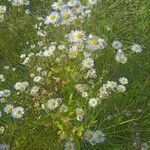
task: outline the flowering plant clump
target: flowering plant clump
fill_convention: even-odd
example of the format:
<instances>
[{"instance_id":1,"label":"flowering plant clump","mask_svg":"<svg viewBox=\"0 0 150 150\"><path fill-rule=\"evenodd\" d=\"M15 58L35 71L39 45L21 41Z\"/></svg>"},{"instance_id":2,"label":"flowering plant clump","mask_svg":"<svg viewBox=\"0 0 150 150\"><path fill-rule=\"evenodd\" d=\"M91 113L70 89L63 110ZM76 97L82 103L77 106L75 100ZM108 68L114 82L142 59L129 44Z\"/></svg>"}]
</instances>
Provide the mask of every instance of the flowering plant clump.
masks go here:
<instances>
[{"instance_id":1,"label":"flowering plant clump","mask_svg":"<svg viewBox=\"0 0 150 150\"><path fill-rule=\"evenodd\" d=\"M51 4L52 9L46 17L41 17L40 22L35 25L36 32L41 39L36 43L29 46L28 52L22 53L20 56L20 61L18 65L26 71L26 73L18 77L7 85L6 81L10 78L4 73L0 73L0 83L4 85L1 86L0 95L1 109L0 114L1 118L9 118L9 121L4 121L3 125L0 126L0 135L4 136L9 134L11 126L14 132L17 130L17 124L24 124L26 129L32 128L34 130L41 126L43 133L50 131L48 129L53 130L57 135L57 139L62 142L65 150L69 150L80 149L79 140L95 145L101 144L107 140L107 132L102 128L96 127L98 116L103 105L116 95L122 96L127 90L128 83L130 83L125 75L118 75L113 79L108 77L111 73L112 64L123 65L128 62L128 57L133 53L138 53L142 52L142 46L138 44L129 45L128 48L132 51L127 51L123 44L119 41L114 40L111 45L110 43L105 37L97 35L94 33L88 33L84 30L76 28L77 29L70 29L71 25L84 20L89 19L92 14L92 9L98 2L89 0L86 4L82 4L79 0L72 0L65 2L63 0L59 0ZM61 40L50 42L44 40L48 37L47 26L54 28L58 28L58 26L64 26L68 27L68 32L66 32ZM102 62L100 58L104 57L106 52L114 50L111 61ZM11 0L12 4L16 6L29 5L31 1ZM19 68L5 66L5 71L12 69L12 78L19 70ZM0 15L4 14L7 7L0 5ZM16 148L19 144L19 139L15 144Z\"/></svg>"}]
</instances>

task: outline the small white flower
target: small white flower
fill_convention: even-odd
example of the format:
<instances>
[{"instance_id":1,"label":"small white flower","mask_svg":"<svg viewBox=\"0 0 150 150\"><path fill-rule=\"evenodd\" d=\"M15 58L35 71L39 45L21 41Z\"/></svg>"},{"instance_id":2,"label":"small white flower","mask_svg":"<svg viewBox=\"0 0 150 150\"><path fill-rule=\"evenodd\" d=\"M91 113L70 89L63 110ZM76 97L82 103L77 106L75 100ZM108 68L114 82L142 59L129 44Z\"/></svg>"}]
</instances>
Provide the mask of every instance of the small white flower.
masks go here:
<instances>
[{"instance_id":1,"label":"small white flower","mask_svg":"<svg viewBox=\"0 0 150 150\"><path fill-rule=\"evenodd\" d=\"M128 84L128 79L125 77L123 77L119 79L119 82L123 85Z\"/></svg>"},{"instance_id":2,"label":"small white flower","mask_svg":"<svg viewBox=\"0 0 150 150\"><path fill-rule=\"evenodd\" d=\"M0 14L4 14L6 11L6 6L4 5L0 5Z\"/></svg>"},{"instance_id":3,"label":"small white flower","mask_svg":"<svg viewBox=\"0 0 150 150\"><path fill-rule=\"evenodd\" d=\"M70 42L78 43L82 43L85 39L85 33L83 31L79 31L77 30L75 31L71 31L71 32L68 36Z\"/></svg>"},{"instance_id":4,"label":"small white flower","mask_svg":"<svg viewBox=\"0 0 150 150\"><path fill-rule=\"evenodd\" d=\"M69 53L69 57L74 59L75 58L78 56L78 52L79 51L75 50L70 49Z\"/></svg>"},{"instance_id":5,"label":"small white flower","mask_svg":"<svg viewBox=\"0 0 150 150\"><path fill-rule=\"evenodd\" d=\"M48 99L47 106L50 110L53 110L58 107L58 103L59 104L57 100L55 99L50 99L49 101Z\"/></svg>"},{"instance_id":6,"label":"small white flower","mask_svg":"<svg viewBox=\"0 0 150 150\"><path fill-rule=\"evenodd\" d=\"M33 79L34 82L40 82L43 78L40 76L35 76Z\"/></svg>"},{"instance_id":7,"label":"small white flower","mask_svg":"<svg viewBox=\"0 0 150 150\"><path fill-rule=\"evenodd\" d=\"M103 49L106 44L106 41L105 40L100 38L97 36L90 35L88 41L88 43L87 48L91 50Z\"/></svg>"},{"instance_id":8,"label":"small white flower","mask_svg":"<svg viewBox=\"0 0 150 150\"><path fill-rule=\"evenodd\" d=\"M118 50L122 48L123 46L121 42L119 41L114 41L112 44L112 46L113 48Z\"/></svg>"},{"instance_id":9,"label":"small white flower","mask_svg":"<svg viewBox=\"0 0 150 150\"><path fill-rule=\"evenodd\" d=\"M94 132L90 130L87 130L84 134L84 136L85 140L89 141L91 144L94 140Z\"/></svg>"},{"instance_id":10,"label":"small white flower","mask_svg":"<svg viewBox=\"0 0 150 150\"><path fill-rule=\"evenodd\" d=\"M64 150L75 150L74 144L75 143L67 142L64 147Z\"/></svg>"},{"instance_id":11,"label":"small white flower","mask_svg":"<svg viewBox=\"0 0 150 150\"><path fill-rule=\"evenodd\" d=\"M67 112L68 111L68 107L66 105L62 104L60 108L60 112Z\"/></svg>"},{"instance_id":12,"label":"small white flower","mask_svg":"<svg viewBox=\"0 0 150 150\"><path fill-rule=\"evenodd\" d=\"M94 66L94 60L90 58L87 58L82 61L83 68L87 68L88 69Z\"/></svg>"},{"instance_id":13,"label":"small white flower","mask_svg":"<svg viewBox=\"0 0 150 150\"><path fill-rule=\"evenodd\" d=\"M127 62L127 58L123 51L120 49L119 49L115 57L116 61L120 63L125 64Z\"/></svg>"},{"instance_id":14,"label":"small white flower","mask_svg":"<svg viewBox=\"0 0 150 150\"><path fill-rule=\"evenodd\" d=\"M24 61L23 60L22 64L25 65L29 62L30 58L28 57L26 57Z\"/></svg>"},{"instance_id":15,"label":"small white flower","mask_svg":"<svg viewBox=\"0 0 150 150\"><path fill-rule=\"evenodd\" d=\"M0 135L4 133L5 129L3 126L0 126Z\"/></svg>"},{"instance_id":16,"label":"small white flower","mask_svg":"<svg viewBox=\"0 0 150 150\"><path fill-rule=\"evenodd\" d=\"M80 1L78 0L72 0L68 1L67 5L70 7L74 7L80 4Z\"/></svg>"},{"instance_id":17,"label":"small white flower","mask_svg":"<svg viewBox=\"0 0 150 150\"><path fill-rule=\"evenodd\" d=\"M96 5L98 1L99 0L89 0L89 4L92 5Z\"/></svg>"},{"instance_id":18,"label":"small white flower","mask_svg":"<svg viewBox=\"0 0 150 150\"><path fill-rule=\"evenodd\" d=\"M63 0L59 0L56 2L52 3L52 5L51 5L54 10L61 10L65 7L64 6Z\"/></svg>"},{"instance_id":19,"label":"small white flower","mask_svg":"<svg viewBox=\"0 0 150 150\"><path fill-rule=\"evenodd\" d=\"M26 54L22 54L21 53L20 58L25 58L26 56Z\"/></svg>"},{"instance_id":20,"label":"small white flower","mask_svg":"<svg viewBox=\"0 0 150 150\"><path fill-rule=\"evenodd\" d=\"M117 83L113 81L107 81L106 88L113 90L117 87Z\"/></svg>"},{"instance_id":21,"label":"small white flower","mask_svg":"<svg viewBox=\"0 0 150 150\"><path fill-rule=\"evenodd\" d=\"M105 135L102 131L98 130L94 132L94 142L97 143L103 143L105 140Z\"/></svg>"},{"instance_id":22,"label":"small white flower","mask_svg":"<svg viewBox=\"0 0 150 150\"><path fill-rule=\"evenodd\" d=\"M89 70L88 71L86 77L87 78L96 78L97 77L96 72L96 70L92 68Z\"/></svg>"},{"instance_id":23,"label":"small white flower","mask_svg":"<svg viewBox=\"0 0 150 150\"><path fill-rule=\"evenodd\" d=\"M59 17L60 17L58 13L56 12L51 12L51 14L47 16L45 20L45 24L55 24L59 21Z\"/></svg>"},{"instance_id":24,"label":"small white flower","mask_svg":"<svg viewBox=\"0 0 150 150\"><path fill-rule=\"evenodd\" d=\"M70 9L65 9L63 10L62 10L60 14L62 19L62 24L70 24L75 18L76 20L76 18L73 13Z\"/></svg>"},{"instance_id":25,"label":"small white flower","mask_svg":"<svg viewBox=\"0 0 150 150\"><path fill-rule=\"evenodd\" d=\"M126 91L126 87L123 85L118 85L117 87L117 91L122 93Z\"/></svg>"},{"instance_id":26,"label":"small white flower","mask_svg":"<svg viewBox=\"0 0 150 150\"><path fill-rule=\"evenodd\" d=\"M18 6L29 5L30 3L30 1L28 0L12 0L12 4L16 6Z\"/></svg>"},{"instance_id":27,"label":"small white flower","mask_svg":"<svg viewBox=\"0 0 150 150\"><path fill-rule=\"evenodd\" d=\"M96 107L98 105L99 101L99 99L97 98L90 98L89 101L89 106L92 107Z\"/></svg>"},{"instance_id":28,"label":"small white flower","mask_svg":"<svg viewBox=\"0 0 150 150\"><path fill-rule=\"evenodd\" d=\"M59 44L58 49L61 50L65 49L65 45L60 45Z\"/></svg>"},{"instance_id":29,"label":"small white flower","mask_svg":"<svg viewBox=\"0 0 150 150\"><path fill-rule=\"evenodd\" d=\"M131 50L135 53L141 53L143 50L141 46L142 45L137 44L133 44L131 47Z\"/></svg>"},{"instance_id":30,"label":"small white flower","mask_svg":"<svg viewBox=\"0 0 150 150\"><path fill-rule=\"evenodd\" d=\"M12 113L12 111L14 107L13 105L9 104L7 104L4 108L4 112L8 113L6 114Z\"/></svg>"},{"instance_id":31,"label":"small white flower","mask_svg":"<svg viewBox=\"0 0 150 150\"><path fill-rule=\"evenodd\" d=\"M88 97L88 93L86 92L82 92L82 97Z\"/></svg>"},{"instance_id":32,"label":"small white flower","mask_svg":"<svg viewBox=\"0 0 150 150\"><path fill-rule=\"evenodd\" d=\"M28 82L17 82L14 86L15 89L17 90L24 91L29 84Z\"/></svg>"},{"instance_id":33,"label":"small white flower","mask_svg":"<svg viewBox=\"0 0 150 150\"><path fill-rule=\"evenodd\" d=\"M35 75L36 74L32 73L30 75L31 78L35 77Z\"/></svg>"},{"instance_id":34,"label":"small white flower","mask_svg":"<svg viewBox=\"0 0 150 150\"><path fill-rule=\"evenodd\" d=\"M20 107L15 107L12 111L12 117L16 119L22 118L24 114L24 109L23 108L19 106Z\"/></svg>"},{"instance_id":35,"label":"small white flower","mask_svg":"<svg viewBox=\"0 0 150 150\"><path fill-rule=\"evenodd\" d=\"M56 48L55 46L50 46L49 48L44 51L42 55L46 57L50 57L49 56L53 55L54 52Z\"/></svg>"},{"instance_id":36,"label":"small white flower","mask_svg":"<svg viewBox=\"0 0 150 150\"><path fill-rule=\"evenodd\" d=\"M33 86L31 90L30 95L35 96L36 96L40 88L37 86Z\"/></svg>"},{"instance_id":37,"label":"small white flower","mask_svg":"<svg viewBox=\"0 0 150 150\"><path fill-rule=\"evenodd\" d=\"M78 121L82 121L84 114L84 112L82 108L77 108L76 111L77 119Z\"/></svg>"}]
</instances>

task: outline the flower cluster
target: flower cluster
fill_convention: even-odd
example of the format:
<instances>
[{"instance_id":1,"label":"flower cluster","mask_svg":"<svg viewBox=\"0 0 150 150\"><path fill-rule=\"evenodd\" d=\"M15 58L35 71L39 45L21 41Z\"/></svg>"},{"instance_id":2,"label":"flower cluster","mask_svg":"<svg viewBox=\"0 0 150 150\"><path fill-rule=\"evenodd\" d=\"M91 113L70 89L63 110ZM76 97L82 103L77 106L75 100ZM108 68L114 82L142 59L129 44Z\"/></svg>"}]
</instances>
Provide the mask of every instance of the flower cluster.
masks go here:
<instances>
[{"instance_id":1,"label":"flower cluster","mask_svg":"<svg viewBox=\"0 0 150 150\"><path fill-rule=\"evenodd\" d=\"M13 4L11 5L17 6L21 6L26 5L26 6L30 4L30 1L28 0L8 0Z\"/></svg>"},{"instance_id":2,"label":"flower cluster","mask_svg":"<svg viewBox=\"0 0 150 150\"><path fill-rule=\"evenodd\" d=\"M97 112L104 101L102 100L108 98L114 94L120 94L126 92L126 86L129 80L125 77L121 77L117 82L111 80L104 83L103 76L105 76L104 72L111 71L106 66L101 68L99 64L100 60L104 53L107 53L107 45L109 45L109 41L107 41L98 35L92 34L94 33L88 34L82 30L69 30L61 40L56 42L47 42L44 37L49 34L45 31L41 30L43 23L40 23L34 27L39 30L36 32L41 36L39 41L30 45L27 41L30 53L24 53L20 55L20 66L27 71L26 75L22 78L17 77L16 81L12 84L9 84L9 88L0 91L0 100L2 109L2 113L0 110L0 116L6 115L10 116L14 119L24 119L25 121L32 121L29 119L31 113L35 114L32 119L35 124L39 120L40 124L49 128L47 124L47 119L49 125L49 119L52 127L56 127L56 130L61 140L67 141L63 148L66 150L76 150L76 139L83 139L93 144L103 143L107 137L101 130L91 131L92 125L96 123L96 118L92 112ZM78 0L72 0L65 2L62 0L58 0L57 2L53 2L51 6L53 10L49 14L45 19L39 18L38 19L44 21L45 24L52 24L56 27L58 25L68 25L78 20L80 21L84 18L90 16L93 5L97 4L98 0L90 0L84 5ZM111 46L112 48L116 50L115 60L124 65L128 59L127 55L122 43L118 41L114 41ZM29 5L30 1L26 0L11 0L12 4L16 6ZM133 44L130 48L132 53L138 53L142 52L142 47L138 44ZM0 6L0 15L5 13L7 7L3 6ZM17 71L16 67L10 68L9 66L5 66L5 70ZM3 82L8 78L1 74L0 75L0 82ZM4 133L5 128L1 125L0 130L0 134ZM112 66L110 61L105 61L109 63L108 66ZM90 116L93 120L89 120ZM26 119L23 118L29 115Z\"/></svg>"},{"instance_id":3,"label":"flower cluster","mask_svg":"<svg viewBox=\"0 0 150 150\"><path fill-rule=\"evenodd\" d=\"M4 82L5 80L5 78L3 74L0 74L0 82Z\"/></svg>"},{"instance_id":4,"label":"flower cluster","mask_svg":"<svg viewBox=\"0 0 150 150\"><path fill-rule=\"evenodd\" d=\"M0 5L0 22L3 22L4 18L4 15L6 11L6 6L4 5Z\"/></svg>"},{"instance_id":5,"label":"flower cluster","mask_svg":"<svg viewBox=\"0 0 150 150\"><path fill-rule=\"evenodd\" d=\"M116 56L115 57L116 61L123 64L127 63L128 58L127 57L127 56L122 49L123 48L123 44L119 41L113 41L112 46L113 48L117 50ZM141 53L142 51L143 50L141 45L137 44L132 44L130 48L133 53Z\"/></svg>"},{"instance_id":6,"label":"flower cluster","mask_svg":"<svg viewBox=\"0 0 150 150\"><path fill-rule=\"evenodd\" d=\"M99 91L100 91L99 96L101 99L106 98L110 95L113 93L111 92L117 92L122 93L126 91L126 89L125 85L128 84L128 79L124 77L123 77L119 79L119 83L117 85L117 82L111 81L107 81L107 83L102 86Z\"/></svg>"},{"instance_id":7,"label":"flower cluster","mask_svg":"<svg viewBox=\"0 0 150 150\"><path fill-rule=\"evenodd\" d=\"M67 25L73 22L78 19L80 19L80 20L86 17L89 17L91 12L91 9L92 5L96 4L98 2L92 3L90 2L85 5L84 5L78 0L70 0L67 2L62 1L64 0L58 0L57 2L53 2L51 5L51 6L53 10L53 11L48 14L48 15L44 20L45 24L49 24L58 25L56 26L61 25Z\"/></svg>"},{"instance_id":8,"label":"flower cluster","mask_svg":"<svg viewBox=\"0 0 150 150\"><path fill-rule=\"evenodd\" d=\"M91 144L95 144L102 143L105 141L105 135L102 131L98 130L97 130L94 132L90 130L87 130L84 134L84 136L85 140L91 143Z\"/></svg>"}]
</instances>

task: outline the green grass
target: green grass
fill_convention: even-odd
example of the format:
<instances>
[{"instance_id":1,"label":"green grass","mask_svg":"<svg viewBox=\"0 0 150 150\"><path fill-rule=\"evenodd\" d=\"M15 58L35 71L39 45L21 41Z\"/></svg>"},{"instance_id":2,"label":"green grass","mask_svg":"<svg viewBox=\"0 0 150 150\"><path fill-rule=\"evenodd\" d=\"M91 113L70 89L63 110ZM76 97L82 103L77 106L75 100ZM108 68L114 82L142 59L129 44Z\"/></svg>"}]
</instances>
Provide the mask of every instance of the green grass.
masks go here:
<instances>
[{"instance_id":1,"label":"green grass","mask_svg":"<svg viewBox=\"0 0 150 150\"><path fill-rule=\"evenodd\" d=\"M79 149L84 150L140 150L142 143L146 143L150 146L150 100L149 102L150 94L150 53L149 49L150 37L148 30L150 23L149 12L150 4L149 0L101 0L103 1L93 8L92 15L88 20L81 24L67 28L60 27L59 29L51 28L49 30L49 37L46 41L46 43L53 41L59 41L64 35L64 33L59 31L69 31L72 29L79 29L84 30L88 33L92 33L101 37L102 37L108 41L109 49L113 40L121 40L125 46L130 45L135 42L141 44L144 50L141 54L137 54L129 57L128 63L125 65L118 65L111 56L115 54L112 48L112 52L106 50L103 55L100 55L96 60L96 65L101 66L101 70L108 69L109 73L104 78L104 83L108 80L114 80L121 76L126 76L129 80L129 84L127 88L127 92L123 96L117 95L103 101L101 106L95 114L98 121L91 127L94 129L102 129L106 134L107 140L102 144L93 146L86 142L81 140L77 142L81 147ZM33 27L37 20L33 18L39 15L46 14L47 10L50 8L49 1L42 2L38 0L31 0L31 10L33 14L27 17L24 13L25 8L21 8L19 14L16 7L12 7L6 0L1 0L0 4L7 4L9 10L5 17L5 21L0 26L0 73L4 71L3 66L7 65L12 66L16 65L20 70L15 78L10 72L5 72L12 77L7 83L14 83L20 75L24 78L25 70L18 64L19 60L19 55L25 52L29 52L27 43L25 42L34 43L39 40L36 35L36 32ZM63 149L63 143L58 141L56 133L53 127L43 129L42 121L35 125L31 117L29 125L22 120L22 121L15 122L9 118L5 118L5 121L15 125L9 128L9 135L4 138L0 136L0 143L6 141L11 144L14 150L59 150ZM136 140L139 144L136 149L133 145ZM111 28L110 32L106 28L107 26ZM112 61L112 64L108 65L108 61ZM138 110L142 110L139 114ZM138 138L135 134L138 133ZM110 116L110 121L108 118ZM0 124L4 121L2 120Z\"/></svg>"}]
</instances>

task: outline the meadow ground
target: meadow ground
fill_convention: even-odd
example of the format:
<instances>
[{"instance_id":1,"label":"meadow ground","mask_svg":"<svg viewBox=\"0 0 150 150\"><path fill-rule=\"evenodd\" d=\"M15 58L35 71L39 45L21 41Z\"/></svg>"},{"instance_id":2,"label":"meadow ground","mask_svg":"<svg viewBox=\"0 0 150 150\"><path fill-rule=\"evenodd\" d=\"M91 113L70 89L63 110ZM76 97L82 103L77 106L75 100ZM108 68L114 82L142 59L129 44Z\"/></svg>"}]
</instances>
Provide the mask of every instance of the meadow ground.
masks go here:
<instances>
[{"instance_id":1,"label":"meadow ground","mask_svg":"<svg viewBox=\"0 0 150 150\"><path fill-rule=\"evenodd\" d=\"M116 78L119 75L128 77L129 83L126 93L121 96L116 95L110 98L99 110L99 112L96 117L98 121L95 125L95 128L100 128L106 133L106 141L99 145L92 145L81 140L78 142L81 150L146 150L145 145L150 145L150 100L149 102L150 94L150 52L149 48L150 40L150 35L148 29L150 26L150 20L149 16L150 12L150 0L103 0L93 8L91 17L83 23L68 27L65 31L73 29L77 29L86 31L86 33L92 33L96 35L101 36L107 40L109 46L115 40L119 40L125 45L129 45L133 43L139 43L143 48L143 52L129 57L128 61L126 65L119 65L115 62L107 78L107 80ZM22 65L19 65L19 56L25 52L29 52L27 42L31 43L35 43L39 40L33 27L36 22L36 18L34 21L34 16L45 14L50 7L49 4L52 0L32 0L29 8L31 9L32 15L25 15L25 7L21 7L19 11L17 7L12 7L10 3L5 0L0 0L0 4L6 4L9 10L6 14L4 22L0 24L0 73L5 71L4 66L16 67L20 69L16 76L9 75L12 77L7 81L7 85L9 85L16 80L17 76L22 76L22 79L28 73L22 69ZM49 129L45 132L41 126L35 127L28 127L27 123L23 128L24 121L18 123L20 127L19 129L12 129L8 135L3 137L0 134L0 143L6 142L12 145L14 150L59 150L63 149L63 143L58 141L56 135L55 130ZM49 31L49 41L59 41L64 36L63 27L55 28L51 27ZM105 53L103 56L96 58L98 66L106 67L108 61L112 61L111 54L113 52ZM0 123L7 122L7 118L1 119ZM0 88L3 88L1 84Z\"/></svg>"}]
</instances>

